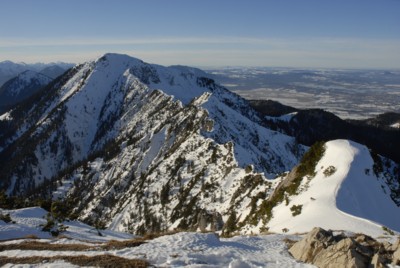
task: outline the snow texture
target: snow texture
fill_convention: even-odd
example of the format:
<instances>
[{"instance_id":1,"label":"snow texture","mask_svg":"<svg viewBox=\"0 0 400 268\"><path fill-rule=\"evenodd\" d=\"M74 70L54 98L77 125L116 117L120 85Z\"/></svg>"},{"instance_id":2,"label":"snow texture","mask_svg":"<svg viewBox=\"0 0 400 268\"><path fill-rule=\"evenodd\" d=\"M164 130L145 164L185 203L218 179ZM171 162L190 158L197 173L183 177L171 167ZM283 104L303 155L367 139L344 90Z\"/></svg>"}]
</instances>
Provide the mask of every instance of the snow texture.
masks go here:
<instances>
[{"instance_id":1,"label":"snow texture","mask_svg":"<svg viewBox=\"0 0 400 268\"><path fill-rule=\"evenodd\" d=\"M46 216L48 212L41 208L37 207L30 207L32 208L27 208L15 210L0 210L4 214L9 214L13 222L7 223L0 221L0 240L19 239L27 237L32 235L43 239L48 239L53 238L49 232L44 232L41 230L43 225L46 224ZM101 231L102 236L98 236L98 232L95 228L77 221L66 221L62 223L67 227L67 231L63 233L67 237L78 240L85 241L85 240L95 242L97 241L120 240L128 239L133 237L132 235L125 233L121 233L108 230Z\"/></svg>"},{"instance_id":2,"label":"snow texture","mask_svg":"<svg viewBox=\"0 0 400 268\"><path fill-rule=\"evenodd\" d=\"M301 194L291 197L289 205L282 203L273 209L273 218L268 225L271 231L282 232L285 227L291 233L306 232L317 226L327 229L338 230L344 230L364 233L376 237L384 234L383 225L400 232L400 210L391 199L383 181L373 173L373 161L368 150L365 146L346 140L334 140L326 143L326 152L315 168L316 174L313 178L303 179ZM301 215L293 216L290 208L294 205L302 205ZM331 166L335 167L336 171L331 176L325 176L324 171Z\"/></svg>"},{"instance_id":3,"label":"snow texture","mask_svg":"<svg viewBox=\"0 0 400 268\"><path fill-rule=\"evenodd\" d=\"M19 250L7 250L0 252L0 256L15 257L20 258L34 256L61 256L80 255L93 256L105 254L110 254L131 259L145 259L157 267L277 267L314 267L310 265L300 263L293 259L287 251L287 247L284 241L285 238L300 239L295 236L279 235L257 236L239 236L231 238L218 238L216 234L188 233L183 232L171 235L162 236L137 247L127 248L116 250L79 251ZM35 230L46 212L38 208L32 208L11 212L13 219L18 222L14 224L1 224L0 229L0 239L22 238L26 235L33 234L43 238L42 242L62 244L80 243L86 245L94 245L99 242L115 239L127 239L132 236L121 233L106 231L102 231L104 236L100 237L86 225L76 222L66 223L70 228L63 234L71 239L53 239L41 232ZM34 267L76 267L63 261L36 265ZM7 225L15 225L14 236L3 227ZM10 244L21 243L30 239L0 242L0 244ZM31 265L15 266L9 265L5 267L33 267Z\"/></svg>"}]
</instances>

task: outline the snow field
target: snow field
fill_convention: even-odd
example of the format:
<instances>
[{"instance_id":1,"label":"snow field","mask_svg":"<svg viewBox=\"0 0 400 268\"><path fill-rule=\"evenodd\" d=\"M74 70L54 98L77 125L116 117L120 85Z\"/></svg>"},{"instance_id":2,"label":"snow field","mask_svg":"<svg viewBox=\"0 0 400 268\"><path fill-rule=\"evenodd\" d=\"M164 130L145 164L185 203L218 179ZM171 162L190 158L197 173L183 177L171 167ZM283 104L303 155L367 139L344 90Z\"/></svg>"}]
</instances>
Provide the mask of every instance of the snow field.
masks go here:
<instances>
[{"instance_id":1,"label":"snow field","mask_svg":"<svg viewBox=\"0 0 400 268\"><path fill-rule=\"evenodd\" d=\"M297 236L279 235L255 236L240 236L229 238L220 238L214 233L190 233L184 232L164 236L148 241L140 246L115 250L77 251L27 250L6 250L0 252L0 256L23 258L21 257L44 256L48 257L55 256L85 255L90 256L109 254L131 259L145 259L157 267L314 267L309 265L299 263L291 257L287 250L284 238L299 239ZM63 235L69 238L54 239L47 233L40 231L39 225L45 222L44 218L47 212L40 208L35 207L17 210L3 211L9 213L16 224L0 222L0 240L23 238L27 235L35 235L42 239L35 241L46 242L52 244L74 244L93 245L111 240L119 240L132 239L133 235L107 230L101 230L103 236L98 236L97 231L93 228L77 221L63 223L69 227ZM34 267L77 267L62 261L36 265ZM0 246L31 241L28 239L0 242ZM33 267L29 265L9 265L5 267ZM13 229L5 228L12 225Z\"/></svg>"},{"instance_id":2,"label":"snow field","mask_svg":"<svg viewBox=\"0 0 400 268\"><path fill-rule=\"evenodd\" d=\"M365 169L370 168L372 173L372 160L366 147L346 140L334 140L326 143L326 152L316 167L316 175L308 180L304 178L300 188L304 189L300 194L290 197L289 206L284 202L273 208L273 217L268 225L273 232L282 232L284 228L288 228L290 233L299 233L308 232L315 226L335 230L344 230L364 233L376 237L386 234L381 225L386 225L396 230L400 230L400 210L382 189L378 179L373 175L365 175ZM302 205L301 215L293 216L290 208L294 205ZM325 176L324 171L331 166L335 167L336 171L331 176Z\"/></svg>"}]
</instances>

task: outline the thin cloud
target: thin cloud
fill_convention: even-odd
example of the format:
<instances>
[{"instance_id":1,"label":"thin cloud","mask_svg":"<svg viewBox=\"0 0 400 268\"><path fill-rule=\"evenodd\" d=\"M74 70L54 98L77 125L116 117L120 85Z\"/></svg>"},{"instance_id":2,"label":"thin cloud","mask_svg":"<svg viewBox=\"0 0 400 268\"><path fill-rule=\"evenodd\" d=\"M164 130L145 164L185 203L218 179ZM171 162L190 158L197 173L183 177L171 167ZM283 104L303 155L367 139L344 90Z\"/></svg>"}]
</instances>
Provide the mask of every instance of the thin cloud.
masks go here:
<instances>
[{"instance_id":1,"label":"thin cloud","mask_svg":"<svg viewBox=\"0 0 400 268\"><path fill-rule=\"evenodd\" d=\"M125 53L147 61L166 65L173 64L182 64L200 66L224 66L228 65L259 66L318 67L369 68L400 68L400 40L353 39L349 38L312 38L308 39L294 38L279 39L275 38L229 37L189 37L185 38L175 37L168 38L160 37L158 38L104 39L98 38L74 39L70 38L58 39L16 39L0 40L0 46L5 53L0 54L0 60L14 60L31 62L38 61L55 61L59 60L73 62L81 62L94 59L107 52Z\"/></svg>"},{"instance_id":2,"label":"thin cloud","mask_svg":"<svg viewBox=\"0 0 400 268\"><path fill-rule=\"evenodd\" d=\"M389 44L395 46L400 46L400 40L384 40L368 39L334 38L309 38L305 39L295 38L263 38L241 37L189 37L185 38L179 37L162 38L114 38L110 39L98 38L68 38L46 39L27 39L23 38L5 39L0 40L0 47L16 47L39 46L81 46L104 45L145 45L149 44L160 45L176 44L174 45L189 44L234 44L257 45L264 45L281 46L285 47L290 46L303 46L312 44L327 45L335 45L372 46L385 45Z\"/></svg>"},{"instance_id":3,"label":"thin cloud","mask_svg":"<svg viewBox=\"0 0 400 268\"><path fill-rule=\"evenodd\" d=\"M150 38L114 39L107 39L95 38L87 39L83 38L75 39L71 38L59 39L16 39L0 40L0 47L15 47L38 46L80 46L103 45L134 45L157 44L161 45L172 44L217 44L236 43L243 44L266 43L270 43L274 41L268 40L252 38L235 38L231 37L223 38L182 38L176 37L178 38Z\"/></svg>"}]
</instances>

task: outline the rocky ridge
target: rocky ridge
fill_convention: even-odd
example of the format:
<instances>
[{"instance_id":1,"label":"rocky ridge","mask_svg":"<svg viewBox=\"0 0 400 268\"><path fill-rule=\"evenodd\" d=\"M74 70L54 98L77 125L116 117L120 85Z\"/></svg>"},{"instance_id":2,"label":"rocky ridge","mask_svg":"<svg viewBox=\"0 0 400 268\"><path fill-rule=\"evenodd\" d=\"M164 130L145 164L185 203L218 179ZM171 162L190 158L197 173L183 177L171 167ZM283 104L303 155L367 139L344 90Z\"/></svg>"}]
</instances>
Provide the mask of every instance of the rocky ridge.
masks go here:
<instances>
[{"instance_id":1,"label":"rocky ridge","mask_svg":"<svg viewBox=\"0 0 400 268\"><path fill-rule=\"evenodd\" d=\"M244 100L218 85L203 72L197 69L179 66L165 67L148 64L125 55L107 54L96 61L77 66L53 82L26 105L18 107L0 121L3 126L1 160L2 188L12 195L23 195L32 198L42 198L65 199L71 206L71 213L89 223L100 222L111 229L141 233L172 228L196 230L201 225L212 229L221 228L221 224L209 225L208 221L221 222L232 221L244 228L248 225L249 215L273 188L273 182L266 180L293 167L305 150L304 146L297 144L293 138L265 128L257 114Z\"/></svg>"},{"instance_id":2,"label":"rocky ridge","mask_svg":"<svg viewBox=\"0 0 400 268\"><path fill-rule=\"evenodd\" d=\"M370 211L356 204L361 200L374 200L377 196L377 203L397 215L399 191L398 167L390 160L374 154L361 145L342 140L316 144L306 153L307 147L297 143L296 139L268 128L268 123L243 99L219 85L199 69L180 66L165 67L147 63L125 55L107 54L97 60L76 66L52 82L42 91L0 118L0 183L7 195L24 197L21 202L40 204L42 200L51 200L65 206L62 210L67 217L79 219L94 226L139 234L179 230L219 231L227 235L237 233L298 232L300 227L307 228L328 224L352 228L362 223L366 232L379 235L384 233L381 224L398 231L398 224L376 210ZM371 185L359 195L348 195L349 199L337 198L335 190L350 182L350 192L362 185ZM330 205L337 201L351 206L338 207ZM323 212L328 216L311 220Z\"/></svg>"}]
</instances>

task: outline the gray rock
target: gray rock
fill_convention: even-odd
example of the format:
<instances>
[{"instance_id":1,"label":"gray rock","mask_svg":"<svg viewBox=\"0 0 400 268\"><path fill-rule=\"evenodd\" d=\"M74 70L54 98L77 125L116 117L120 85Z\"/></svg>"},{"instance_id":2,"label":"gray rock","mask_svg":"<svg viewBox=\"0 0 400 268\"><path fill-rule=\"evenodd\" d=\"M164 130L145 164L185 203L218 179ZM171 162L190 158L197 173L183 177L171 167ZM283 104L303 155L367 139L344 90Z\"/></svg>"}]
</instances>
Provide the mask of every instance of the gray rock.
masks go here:
<instances>
[{"instance_id":1,"label":"gray rock","mask_svg":"<svg viewBox=\"0 0 400 268\"><path fill-rule=\"evenodd\" d=\"M333 235L332 231L327 231L321 228L315 228L310 232L301 240L295 243L290 247L289 251L295 259L303 262L310 263L321 268L334 268L338 267L351 268L370 268L368 267L380 268L387 267L387 264L400 265L400 241L392 245L385 243L381 243L369 236L362 234L358 234L353 237L347 237L343 235Z\"/></svg>"},{"instance_id":2,"label":"gray rock","mask_svg":"<svg viewBox=\"0 0 400 268\"><path fill-rule=\"evenodd\" d=\"M378 253L374 255L371 261L370 267L377 268L383 268L388 267L385 264L385 259Z\"/></svg>"},{"instance_id":3,"label":"gray rock","mask_svg":"<svg viewBox=\"0 0 400 268\"><path fill-rule=\"evenodd\" d=\"M220 213L216 212L210 212L206 210L203 210L199 213L198 218L198 227L202 232L213 231L218 231L222 229L223 225L223 221L222 216ZM209 228L209 229L206 228L210 227Z\"/></svg>"},{"instance_id":4,"label":"gray rock","mask_svg":"<svg viewBox=\"0 0 400 268\"><path fill-rule=\"evenodd\" d=\"M396 241L398 242L394 244L392 248L394 252L393 253L392 261L392 265L400 265L400 239Z\"/></svg>"},{"instance_id":5,"label":"gray rock","mask_svg":"<svg viewBox=\"0 0 400 268\"><path fill-rule=\"evenodd\" d=\"M364 255L358 251L357 244L354 239L346 238L341 240L337 243L328 247L322 251L317 254L314 258L313 264L319 267L330 268L338 267L351 268L368 267L369 260L367 256Z\"/></svg>"},{"instance_id":6,"label":"gray rock","mask_svg":"<svg viewBox=\"0 0 400 268\"><path fill-rule=\"evenodd\" d=\"M321 251L328 247L334 239L334 237L331 231L327 231L321 228L316 227L305 237L301 240L293 245L289 250L293 257L301 261L309 263L314 263L314 259L317 254Z\"/></svg>"}]
</instances>

